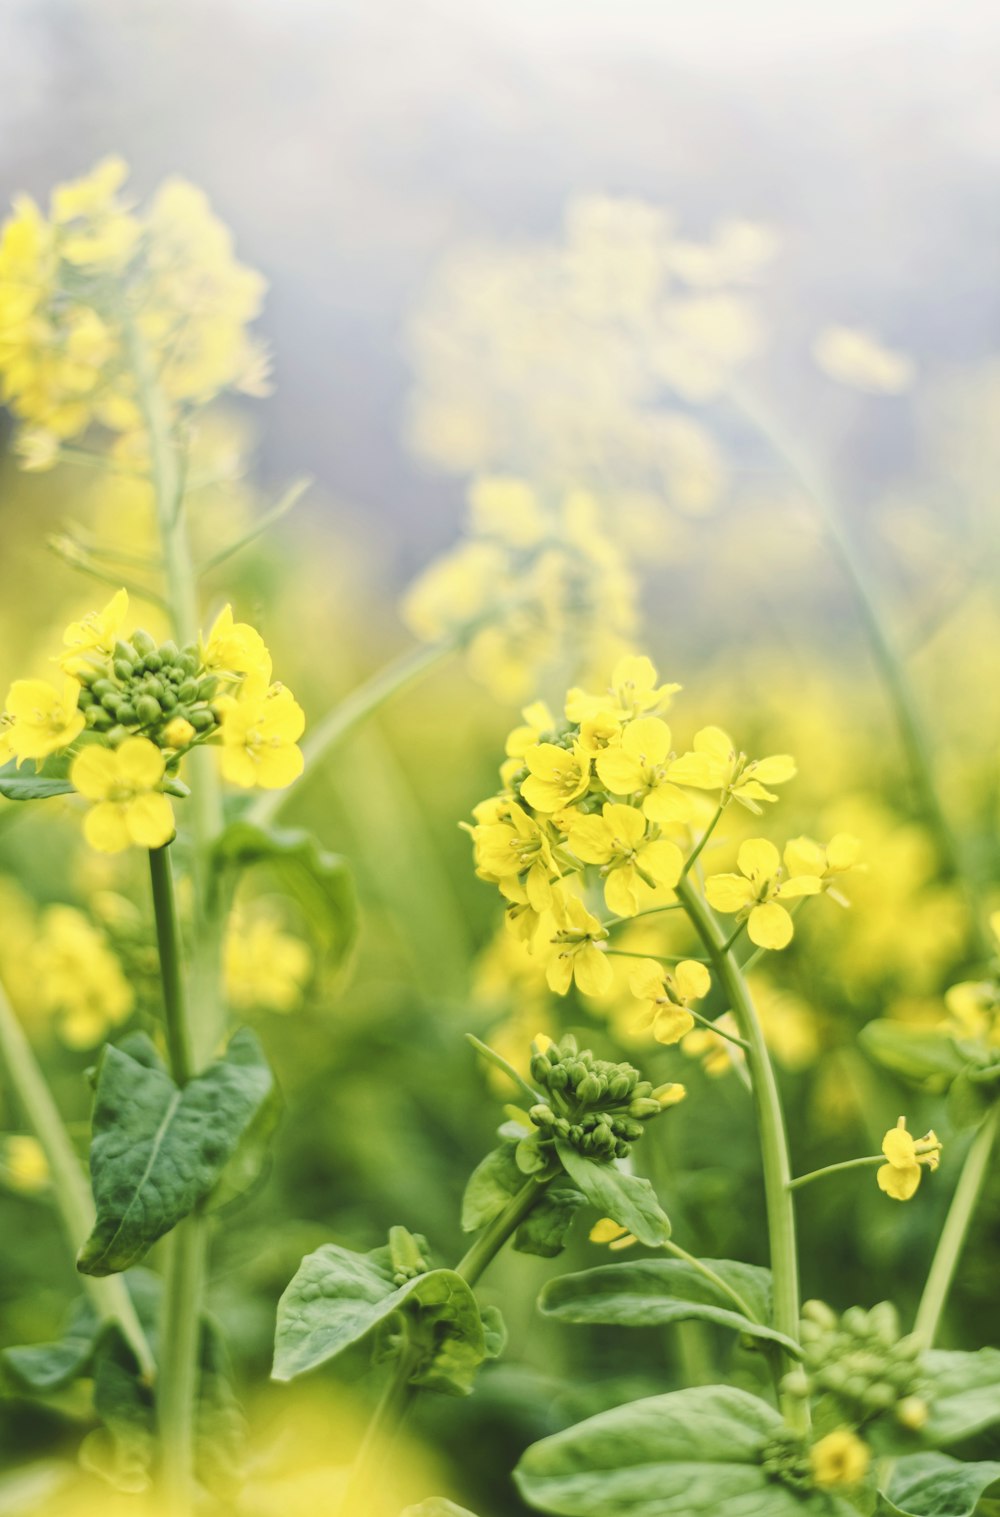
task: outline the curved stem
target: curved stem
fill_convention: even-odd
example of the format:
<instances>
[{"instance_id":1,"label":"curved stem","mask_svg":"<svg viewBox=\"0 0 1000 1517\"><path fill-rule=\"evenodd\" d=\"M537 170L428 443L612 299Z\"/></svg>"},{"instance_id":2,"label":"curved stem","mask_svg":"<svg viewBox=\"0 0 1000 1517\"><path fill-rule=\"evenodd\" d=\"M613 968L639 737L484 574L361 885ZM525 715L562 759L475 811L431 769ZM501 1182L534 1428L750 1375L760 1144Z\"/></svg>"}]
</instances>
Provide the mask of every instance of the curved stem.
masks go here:
<instances>
[{"instance_id":1,"label":"curved stem","mask_svg":"<svg viewBox=\"0 0 1000 1517\"><path fill-rule=\"evenodd\" d=\"M672 1240L668 1240L659 1246L673 1255L689 1264L731 1299L741 1313L750 1321L759 1324L761 1320L740 1294L723 1280L708 1264L682 1248Z\"/></svg>"},{"instance_id":2,"label":"curved stem","mask_svg":"<svg viewBox=\"0 0 1000 1517\"><path fill-rule=\"evenodd\" d=\"M976 1204L987 1172L1000 1118L1000 1106L994 1106L977 1130L967 1154L938 1243L918 1309L913 1330L927 1349L933 1345Z\"/></svg>"},{"instance_id":3,"label":"curved stem","mask_svg":"<svg viewBox=\"0 0 1000 1517\"><path fill-rule=\"evenodd\" d=\"M29 1042L3 988L0 983L0 1054L20 1107L47 1160L54 1198L74 1257L94 1225L94 1206L82 1167ZM82 1276L83 1284L101 1319L116 1321L135 1357L146 1382L152 1384L156 1377L156 1363L123 1278L119 1274L101 1278Z\"/></svg>"},{"instance_id":4,"label":"curved stem","mask_svg":"<svg viewBox=\"0 0 1000 1517\"><path fill-rule=\"evenodd\" d=\"M685 878L697 861L702 851L712 835L725 809L724 803L720 802L715 812L698 842L684 864L681 877Z\"/></svg>"},{"instance_id":5,"label":"curved stem","mask_svg":"<svg viewBox=\"0 0 1000 1517\"><path fill-rule=\"evenodd\" d=\"M717 1036L737 1046L746 1051L750 1045L745 1039L729 1032L718 1026L718 1023L696 1011L689 1005L686 1009L696 1022L712 1032Z\"/></svg>"},{"instance_id":6,"label":"curved stem","mask_svg":"<svg viewBox=\"0 0 1000 1517\"><path fill-rule=\"evenodd\" d=\"M676 890L728 996L730 1006L748 1046L746 1055L761 1149L773 1287L775 1328L797 1343L799 1332L799 1289L794 1206L789 1187L792 1178L782 1106L772 1063L750 993L715 915L694 888L690 879L683 879ZM791 1425L801 1429L808 1420L808 1407L791 1396L784 1401L785 1416ZM783 1353L778 1360L791 1367L789 1356Z\"/></svg>"},{"instance_id":7,"label":"curved stem","mask_svg":"<svg viewBox=\"0 0 1000 1517\"><path fill-rule=\"evenodd\" d=\"M828 1165L790 1180L787 1187L789 1190L798 1189L816 1180L835 1173L885 1163L885 1158L883 1154L865 1156Z\"/></svg>"},{"instance_id":8,"label":"curved stem","mask_svg":"<svg viewBox=\"0 0 1000 1517\"><path fill-rule=\"evenodd\" d=\"M470 1286L476 1283L486 1268L531 1210L550 1181L529 1177L505 1208L484 1230L472 1245L455 1268L455 1272L464 1278Z\"/></svg>"}]
</instances>

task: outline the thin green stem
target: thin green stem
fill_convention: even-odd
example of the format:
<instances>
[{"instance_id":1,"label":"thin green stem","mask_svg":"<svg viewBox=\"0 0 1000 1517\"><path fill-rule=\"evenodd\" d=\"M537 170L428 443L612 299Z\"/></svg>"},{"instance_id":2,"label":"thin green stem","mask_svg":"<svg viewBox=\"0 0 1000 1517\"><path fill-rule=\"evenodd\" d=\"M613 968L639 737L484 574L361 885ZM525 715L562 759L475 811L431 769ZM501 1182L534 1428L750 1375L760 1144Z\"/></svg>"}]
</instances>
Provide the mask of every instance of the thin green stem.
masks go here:
<instances>
[{"instance_id":1,"label":"thin green stem","mask_svg":"<svg viewBox=\"0 0 1000 1517\"><path fill-rule=\"evenodd\" d=\"M718 1026L718 1022L711 1019L694 1010L689 1005L686 1009L696 1022L703 1026L718 1036L746 1051L750 1045L745 1039Z\"/></svg>"},{"instance_id":2,"label":"thin green stem","mask_svg":"<svg viewBox=\"0 0 1000 1517\"><path fill-rule=\"evenodd\" d=\"M718 921L688 878L676 887L692 923L706 949L716 975L726 992L735 1018L748 1045L747 1059L761 1150L773 1286L775 1327L794 1342L798 1342L800 1306L794 1206L788 1187L792 1178L783 1111L774 1070L750 993ZM801 1429L808 1421L808 1407L794 1398L785 1397L784 1414L791 1425ZM791 1358L783 1352L778 1360L791 1368Z\"/></svg>"},{"instance_id":3,"label":"thin green stem","mask_svg":"<svg viewBox=\"0 0 1000 1517\"><path fill-rule=\"evenodd\" d=\"M239 537L202 561L198 567L199 576L204 576L225 562L268 530L292 510L313 482L310 477L306 476L295 481L272 507L266 511Z\"/></svg>"},{"instance_id":4,"label":"thin green stem","mask_svg":"<svg viewBox=\"0 0 1000 1517\"><path fill-rule=\"evenodd\" d=\"M199 1380L200 1304L204 1294L207 1257L203 1220L196 1212L177 1225L168 1239L168 1263L164 1285L160 1382L157 1397L157 1417L161 1444L160 1487L166 1513L171 1517L185 1517L193 1505L194 1463L194 1410Z\"/></svg>"},{"instance_id":5,"label":"thin green stem","mask_svg":"<svg viewBox=\"0 0 1000 1517\"><path fill-rule=\"evenodd\" d=\"M745 924L741 922L737 925L732 933L725 941L723 948L724 954L729 954L741 936Z\"/></svg>"},{"instance_id":6,"label":"thin green stem","mask_svg":"<svg viewBox=\"0 0 1000 1517\"><path fill-rule=\"evenodd\" d=\"M529 1177L505 1208L482 1232L455 1268L455 1272L464 1278L470 1286L476 1283L486 1268L520 1224L527 1216L543 1192L548 1182Z\"/></svg>"},{"instance_id":7,"label":"thin green stem","mask_svg":"<svg viewBox=\"0 0 1000 1517\"><path fill-rule=\"evenodd\" d=\"M679 901L658 906L651 907L638 912L627 918L621 918L617 917L602 921L601 926L609 930L613 928L627 926L639 919L667 912L684 910Z\"/></svg>"},{"instance_id":8,"label":"thin green stem","mask_svg":"<svg viewBox=\"0 0 1000 1517\"><path fill-rule=\"evenodd\" d=\"M825 1166L790 1180L787 1187L790 1190L798 1189L816 1180L832 1174L864 1167L886 1163L884 1154L877 1154L844 1161Z\"/></svg>"},{"instance_id":9,"label":"thin green stem","mask_svg":"<svg viewBox=\"0 0 1000 1517\"><path fill-rule=\"evenodd\" d=\"M478 1053L496 1068L508 1077L534 1105L539 1103L542 1097L518 1072L510 1063L488 1045L469 1032L464 1037Z\"/></svg>"},{"instance_id":10,"label":"thin green stem","mask_svg":"<svg viewBox=\"0 0 1000 1517\"><path fill-rule=\"evenodd\" d=\"M173 888L169 845L149 851L150 875L164 1006L164 1021L171 1073L178 1086L188 1082L195 1071L186 1011L182 971L182 953Z\"/></svg>"},{"instance_id":11,"label":"thin green stem","mask_svg":"<svg viewBox=\"0 0 1000 1517\"><path fill-rule=\"evenodd\" d=\"M971 1221L987 1172L1000 1118L1000 1106L995 1105L987 1115L976 1132L967 1154L938 1243L917 1312L914 1330L926 1348L930 1348L934 1342Z\"/></svg>"},{"instance_id":12,"label":"thin green stem","mask_svg":"<svg viewBox=\"0 0 1000 1517\"><path fill-rule=\"evenodd\" d=\"M749 1320L759 1324L761 1320L740 1294L717 1274L707 1263L688 1252L672 1240L668 1240L660 1246L668 1252L689 1264L731 1299L740 1312Z\"/></svg>"},{"instance_id":13,"label":"thin green stem","mask_svg":"<svg viewBox=\"0 0 1000 1517\"><path fill-rule=\"evenodd\" d=\"M304 778L314 771L327 755L346 737L396 693L422 678L460 646L461 639L457 637L436 644L418 645L385 666L338 703L310 732L302 746L304 761ZM245 820L257 827L266 827L272 823L287 801L290 792L274 790L261 793L245 814Z\"/></svg>"},{"instance_id":14,"label":"thin green stem","mask_svg":"<svg viewBox=\"0 0 1000 1517\"><path fill-rule=\"evenodd\" d=\"M698 842L684 864L681 877L685 878L697 861L702 851L712 835L724 811L724 803L720 802L714 814Z\"/></svg>"},{"instance_id":15,"label":"thin green stem","mask_svg":"<svg viewBox=\"0 0 1000 1517\"><path fill-rule=\"evenodd\" d=\"M19 1105L47 1160L53 1197L74 1259L94 1225L94 1207L83 1169L30 1044L3 988L0 984L0 1054ZM156 1375L155 1360L122 1276L114 1275L103 1278L82 1276L84 1287L102 1320L117 1322L136 1359L145 1380L152 1384Z\"/></svg>"},{"instance_id":16,"label":"thin green stem","mask_svg":"<svg viewBox=\"0 0 1000 1517\"><path fill-rule=\"evenodd\" d=\"M608 947L604 950L608 955L643 960L650 960L669 965L673 965L683 962L692 962L708 964L712 961L708 958L698 957L689 954L679 955L662 955L617 949Z\"/></svg>"}]
</instances>

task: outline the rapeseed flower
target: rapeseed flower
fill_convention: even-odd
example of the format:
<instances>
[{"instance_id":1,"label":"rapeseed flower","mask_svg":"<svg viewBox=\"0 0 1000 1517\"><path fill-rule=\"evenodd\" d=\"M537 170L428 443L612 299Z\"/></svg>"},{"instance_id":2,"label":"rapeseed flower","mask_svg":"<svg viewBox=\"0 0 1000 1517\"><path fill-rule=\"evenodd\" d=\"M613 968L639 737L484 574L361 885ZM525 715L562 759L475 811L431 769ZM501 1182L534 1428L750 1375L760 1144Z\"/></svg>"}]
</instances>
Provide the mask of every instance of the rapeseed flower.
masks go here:
<instances>
[{"instance_id":1,"label":"rapeseed flower","mask_svg":"<svg viewBox=\"0 0 1000 1517\"><path fill-rule=\"evenodd\" d=\"M608 937L607 931L578 898L569 895L565 900L559 915L547 914L539 928L539 936L550 932L549 941L552 946L546 967L546 977L550 990L565 996L574 980L583 994L601 994L609 987L612 977L611 966L600 946Z\"/></svg>"},{"instance_id":2,"label":"rapeseed flower","mask_svg":"<svg viewBox=\"0 0 1000 1517\"><path fill-rule=\"evenodd\" d=\"M721 874L708 878L705 888L706 897L714 908L725 913L736 913L739 921L746 921L748 937L758 946L775 950L785 948L793 937L794 929L791 916L783 903L788 899L820 893L822 886L818 875L807 874L782 880L780 856L776 847L766 839L749 839L741 845L738 854L739 873Z\"/></svg>"},{"instance_id":3,"label":"rapeseed flower","mask_svg":"<svg viewBox=\"0 0 1000 1517\"><path fill-rule=\"evenodd\" d=\"M602 782L612 794L637 800L650 821L662 824L688 821L692 814L692 801L671 779L671 731L669 726L657 717L639 717L621 730L618 743L611 742L597 753L595 768ZM600 721L600 716L591 719L591 723Z\"/></svg>"},{"instance_id":4,"label":"rapeseed flower","mask_svg":"<svg viewBox=\"0 0 1000 1517\"><path fill-rule=\"evenodd\" d=\"M84 713L77 707L81 684L67 675L59 688L39 678L14 681L7 695L4 745L20 764L27 759L41 760L68 747L82 733L85 723Z\"/></svg>"},{"instance_id":5,"label":"rapeseed flower","mask_svg":"<svg viewBox=\"0 0 1000 1517\"><path fill-rule=\"evenodd\" d=\"M224 779L241 787L285 788L301 774L304 764L303 754L297 744L305 725L304 714L287 687L279 684L268 685L259 673L247 677L237 696L221 699L217 704L222 714L220 767Z\"/></svg>"},{"instance_id":6,"label":"rapeseed flower","mask_svg":"<svg viewBox=\"0 0 1000 1517\"><path fill-rule=\"evenodd\" d=\"M762 814L761 801L774 802L778 799L765 786L784 783L794 777L796 770L795 760L790 755L777 755L757 760L748 760L746 755L738 751L729 735L719 727L709 726L702 729L695 735L692 751L677 758L671 766L671 778L675 783L719 792L721 804L733 799L755 814Z\"/></svg>"},{"instance_id":7,"label":"rapeseed flower","mask_svg":"<svg viewBox=\"0 0 1000 1517\"><path fill-rule=\"evenodd\" d=\"M706 996L712 983L708 968L696 960L682 960L671 972L651 959L635 966L629 978L633 996L645 1003L634 1024L637 1031L652 1031L655 1040L666 1045L676 1044L695 1027L695 1019L690 1010L690 1003Z\"/></svg>"},{"instance_id":8,"label":"rapeseed flower","mask_svg":"<svg viewBox=\"0 0 1000 1517\"><path fill-rule=\"evenodd\" d=\"M641 909L644 901L652 899L656 887L673 887L679 881L684 858L676 844L666 839L647 836L647 820L642 812L623 804L605 803L600 815L576 816L569 825L566 839L570 850L585 863L599 865L604 881L604 894L608 909L620 917L632 916Z\"/></svg>"},{"instance_id":9,"label":"rapeseed flower","mask_svg":"<svg viewBox=\"0 0 1000 1517\"><path fill-rule=\"evenodd\" d=\"M939 1166L942 1145L933 1131L929 1131L922 1139L916 1139L907 1131L905 1117L900 1117L897 1126L886 1132L881 1148L888 1162L876 1171L876 1180L883 1192L896 1200L908 1200L914 1195L920 1183L924 1167L934 1170Z\"/></svg>"},{"instance_id":10,"label":"rapeseed flower","mask_svg":"<svg viewBox=\"0 0 1000 1517\"><path fill-rule=\"evenodd\" d=\"M70 770L70 780L76 790L93 803L84 820L84 833L90 845L101 852L119 852L131 845L152 849L163 846L173 837L175 829L170 801L162 791L166 763L162 751L146 737L128 737L117 749L88 745L75 758Z\"/></svg>"},{"instance_id":11,"label":"rapeseed flower","mask_svg":"<svg viewBox=\"0 0 1000 1517\"><path fill-rule=\"evenodd\" d=\"M871 1461L871 1452L868 1445L850 1428L842 1427L834 1430L816 1443L810 1451L810 1466L815 1484L822 1489L835 1489L856 1486L866 1477Z\"/></svg>"}]
</instances>

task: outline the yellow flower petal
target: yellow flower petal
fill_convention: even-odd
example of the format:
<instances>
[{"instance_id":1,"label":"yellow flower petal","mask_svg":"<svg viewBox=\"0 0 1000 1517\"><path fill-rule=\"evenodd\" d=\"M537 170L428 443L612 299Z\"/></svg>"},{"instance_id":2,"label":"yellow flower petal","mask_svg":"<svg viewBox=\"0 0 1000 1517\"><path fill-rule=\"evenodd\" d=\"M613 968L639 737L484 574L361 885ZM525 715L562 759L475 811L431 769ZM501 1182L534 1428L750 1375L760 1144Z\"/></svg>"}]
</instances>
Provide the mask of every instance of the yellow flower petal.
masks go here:
<instances>
[{"instance_id":1,"label":"yellow flower petal","mask_svg":"<svg viewBox=\"0 0 1000 1517\"><path fill-rule=\"evenodd\" d=\"M770 880L777 874L780 867L780 856L774 844L764 838L748 839L740 845L737 858L739 870L749 878L760 880Z\"/></svg>"},{"instance_id":2,"label":"yellow flower petal","mask_svg":"<svg viewBox=\"0 0 1000 1517\"><path fill-rule=\"evenodd\" d=\"M94 801L103 801L108 797L117 778L118 770L114 752L106 748L90 745L84 748L74 759L69 772L69 779L76 790L87 799Z\"/></svg>"},{"instance_id":3,"label":"yellow flower petal","mask_svg":"<svg viewBox=\"0 0 1000 1517\"><path fill-rule=\"evenodd\" d=\"M711 988L711 977L706 966L694 960L684 960L677 965L674 971L674 978L679 992L684 1000L702 999Z\"/></svg>"},{"instance_id":4,"label":"yellow flower petal","mask_svg":"<svg viewBox=\"0 0 1000 1517\"><path fill-rule=\"evenodd\" d=\"M126 823L124 806L108 801L99 801L85 815L83 825L84 836L89 844L98 852L117 853L129 847L132 840Z\"/></svg>"},{"instance_id":5,"label":"yellow flower petal","mask_svg":"<svg viewBox=\"0 0 1000 1517\"><path fill-rule=\"evenodd\" d=\"M779 903L773 902L755 906L750 913L747 923L747 930L750 940L758 946L773 950L784 949L792 939L794 931L792 920L788 912Z\"/></svg>"},{"instance_id":6,"label":"yellow flower petal","mask_svg":"<svg viewBox=\"0 0 1000 1517\"><path fill-rule=\"evenodd\" d=\"M117 771L122 781L136 791L151 791L162 780L165 768L165 759L160 749L148 739L143 737L130 737L124 741L116 751Z\"/></svg>"},{"instance_id":7,"label":"yellow flower petal","mask_svg":"<svg viewBox=\"0 0 1000 1517\"><path fill-rule=\"evenodd\" d=\"M727 913L735 913L749 905L754 898L753 886L745 876L734 874L719 874L708 878L705 887L706 897L714 909Z\"/></svg>"},{"instance_id":8,"label":"yellow flower petal","mask_svg":"<svg viewBox=\"0 0 1000 1517\"><path fill-rule=\"evenodd\" d=\"M161 793L150 793L137 797L125 806L125 821L130 840L138 846L151 849L161 847L173 837L175 828L171 805L167 796Z\"/></svg>"}]
</instances>

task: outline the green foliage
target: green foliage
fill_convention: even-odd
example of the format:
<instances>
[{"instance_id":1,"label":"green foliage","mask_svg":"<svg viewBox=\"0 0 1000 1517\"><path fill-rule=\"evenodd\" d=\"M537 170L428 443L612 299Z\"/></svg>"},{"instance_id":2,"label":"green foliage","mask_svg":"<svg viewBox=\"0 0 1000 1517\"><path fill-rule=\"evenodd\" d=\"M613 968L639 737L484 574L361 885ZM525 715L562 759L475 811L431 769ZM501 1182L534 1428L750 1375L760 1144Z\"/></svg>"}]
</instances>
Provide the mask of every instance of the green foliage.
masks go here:
<instances>
[{"instance_id":1,"label":"green foliage","mask_svg":"<svg viewBox=\"0 0 1000 1517\"><path fill-rule=\"evenodd\" d=\"M924 1363L933 1391L929 1420L923 1434L925 1440L935 1446L946 1446L1000 1423L1000 1349L985 1347L975 1352L933 1350L924 1355Z\"/></svg>"},{"instance_id":2,"label":"green foliage","mask_svg":"<svg viewBox=\"0 0 1000 1517\"><path fill-rule=\"evenodd\" d=\"M845 1502L817 1493L801 1495L771 1478L762 1463L765 1447L783 1428L780 1416L761 1400L733 1387L711 1386L678 1391L637 1401L604 1412L528 1448L514 1473L518 1489L531 1506L564 1517L694 1517L724 1513L731 1517L846 1517L855 1510Z\"/></svg>"},{"instance_id":3,"label":"green foliage","mask_svg":"<svg viewBox=\"0 0 1000 1517\"><path fill-rule=\"evenodd\" d=\"M910 1082L938 1090L944 1089L965 1067L966 1061L951 1036L946 1033L913 1028L895 1020L877 1019L868 1023L859 1033L860 1044L875 1062Z\"/></svg>"},{"instance_id":4,"label":"green foliage","mask_svg":"<svg viewBox=\"0 0 1000 1517\"><path fill-rule=\"evenodd\" d=\"M556 1151L570 1178L590 1203L604 1216L610 1217L636 1236L639 1241L651 1247L656 1247L668 1239L671 1231L669 1220L659 1204L649 1180L624 1173L610 1163L597 1161L584 1157L569 1143L557 1139Z\"/></svg>"},{"instance_id":5,"label":"green foliage","mask_svg":"<svg viewBox=\"0 0 1000 1517\"><path fill-rule=\"evenodd\" d=\"M515 1155L517 1144L504 1142L488 1153L471 1174L463 1196L461 1214L461 1226L464 1231L476 1231L487 1224L500 1214L524 1182L524 1177L517 1164Z\"/></svg>"},{"instance_id":6,"label":"green foliage","mask_svg":"<svg viewBox=\"0 0 1000 1517\"><path fill-rule=\"evenodd\" d=\"M546 1258L556 1257L563 1251L575 1216L584 1199L578 1190L565 1185L550 1185L538 1199L528 1216L519 1226L513 1240L513 1247L516 1251Z\"/></svg>"},{"instance_id":7,"label":"green foliage","mask_svg":"<svg viewBox=\"0 0 1000 1517\"><path fill-rule=\"evenodd\" d=\"M568 1322L586 1324L608 1324L634 1327L656 1326L694 1318L717 1323L752 1337L780 1342L793 1353L797 1346L771 1326L771 1278L768 1270L730 1260L704 1260L704 1265L724 1283L718 1284L683 1259L642 1259L608 1265L548 1281L538 1301L542 1313ZM733 1296L743 1302L742 1310Z\"/></svg>"},{"instance_id":8,"label":"green foliage","mask_svg":"<svg viewBox=\"0 0 1000 1517\"><path fill-rule=\"evenodd\" d=\"M69 759L60 756L47 760L39 769L19 767L14 760L0 768L0 796L12 800L22 801L47 798L74 792L74 788L68 779Z\"/></svg>"},{"instance_id":9,"label":"green foliage","mask_svg":"<svg viewBox=\"0 0 1000 1517\"><path fill-rule=\"evenodd\" d=\"M234 1035L224 1055L180 1089L158 1062L149 1040L137 1037L121 1047L105 1048L97 1072L91 1153L91 1173L97 1216L94 1230L81 1249L77 1267L85 1274L104 1275L125 1269L142 1258L151 1246L210 1195L273 1097L274 1078L254 1034L244 1029Z\"/></svg>"},{"instance_id":10,"label":"green foliage","mask_svg":"<svg viewBox=\"0 0 1000 1517\"><path fill-rule=\"evenodd\" d=\"M94 1351L100 1325L96 1311L87 1297L80 1297L73 1303L62 1338L53 1343L5 1348L0 1356L5 1372L15 1387L38 1396L50 1395L64 1388L86 1371Z\"/></svg>"},{"instance_id":11,"label":"green foliage","mask_svg":"<svg viewBox=\"0 0 1000 1517\"><path fill-rule=\"evenodd\" d=\"M1000 1463L965 1463L937 1453L923 1453L902 1458L895 1465L887 1492L881 1495L876 1517L973 1517L983 1497L993 1487L1000 1486Z\"/></svg>"}]
</instances>

